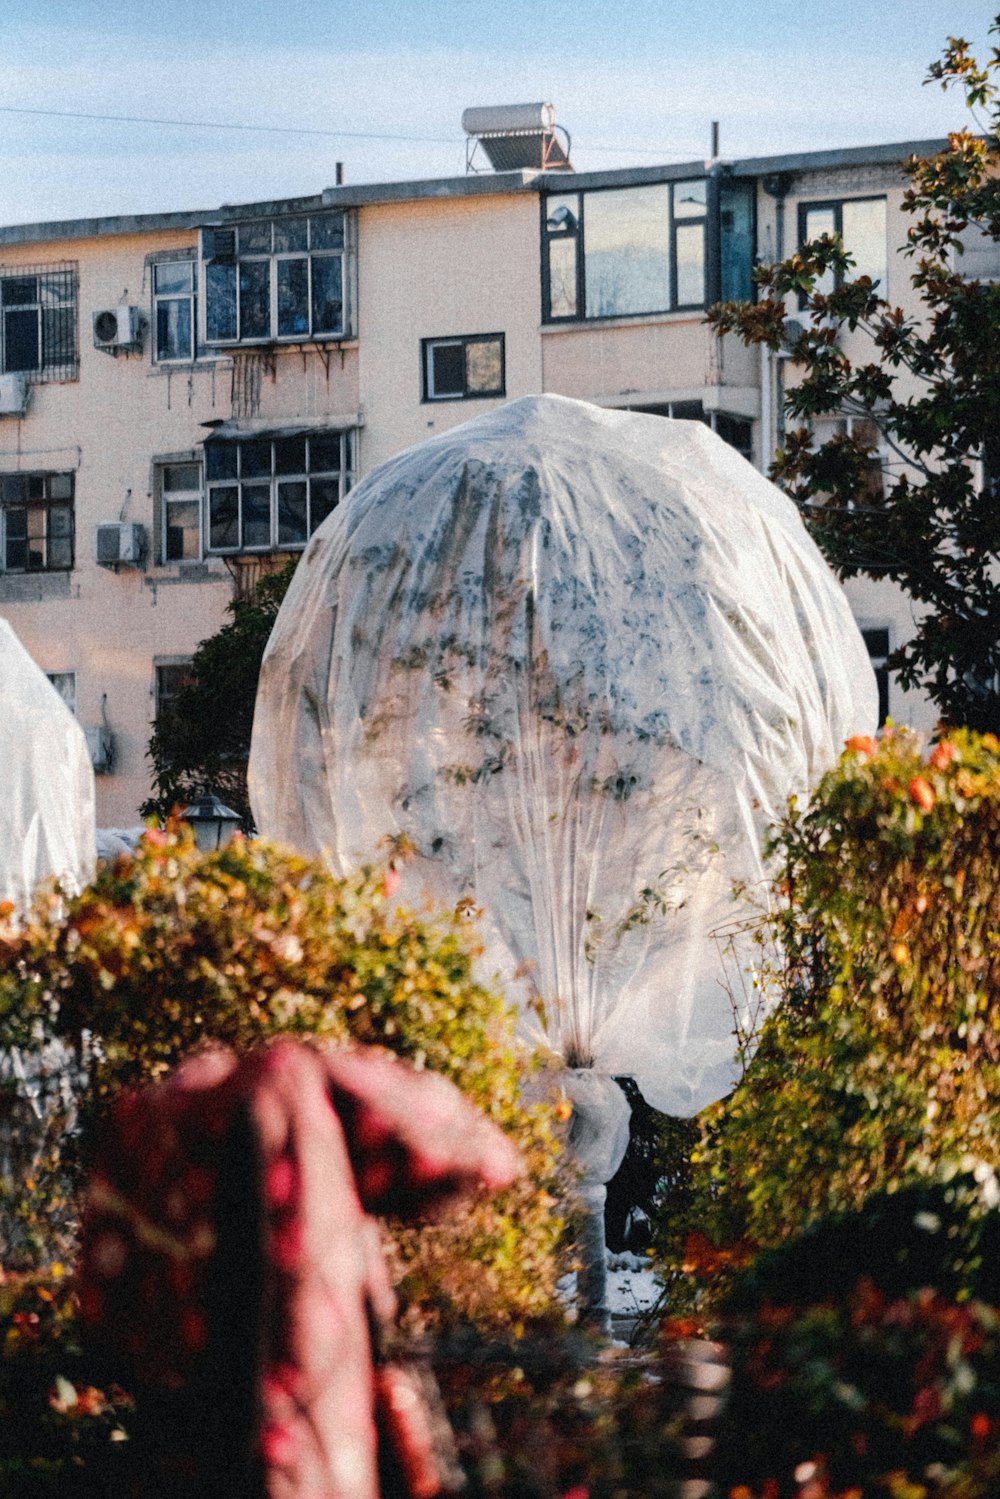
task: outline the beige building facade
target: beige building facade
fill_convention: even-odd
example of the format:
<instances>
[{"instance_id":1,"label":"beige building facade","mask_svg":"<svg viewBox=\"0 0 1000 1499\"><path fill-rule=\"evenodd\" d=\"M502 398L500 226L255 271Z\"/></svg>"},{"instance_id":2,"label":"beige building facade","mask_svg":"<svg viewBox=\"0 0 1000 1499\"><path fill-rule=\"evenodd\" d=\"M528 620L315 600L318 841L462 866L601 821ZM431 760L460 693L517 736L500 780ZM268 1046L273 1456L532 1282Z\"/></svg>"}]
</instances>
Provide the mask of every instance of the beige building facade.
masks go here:
<instances>
[{"instance_id":1,"label":"beige building facade","mask_svg":"<svg viewBox=\"0 0 1000 1499\"><path fill-rule=\"evenodd\" d=\"M780 439L781 390L795 369L708 331L703 309L718 299L750 296L753 261L787 254L799 240L832 229L905 308L911 299L907 267L896 252L904 240L902 160L942 145L919 142L854 151L596 173L512 171L396 185L336 186L310 198L189 213L0 228L0 611L88 729L97 776L99 824L132 825L149 790L148 740L158 710L176 689L199 642L226 622L226 605L278 559L295 553L359 478L407 446L505 400L543 390L670 417L703 419L763 469ZM892 588L860 581L848 589L876 662L913 628L905 603ZM886 684L886 711L926 727L933 717L925 703Z\"/></svg>"}]
</instances>

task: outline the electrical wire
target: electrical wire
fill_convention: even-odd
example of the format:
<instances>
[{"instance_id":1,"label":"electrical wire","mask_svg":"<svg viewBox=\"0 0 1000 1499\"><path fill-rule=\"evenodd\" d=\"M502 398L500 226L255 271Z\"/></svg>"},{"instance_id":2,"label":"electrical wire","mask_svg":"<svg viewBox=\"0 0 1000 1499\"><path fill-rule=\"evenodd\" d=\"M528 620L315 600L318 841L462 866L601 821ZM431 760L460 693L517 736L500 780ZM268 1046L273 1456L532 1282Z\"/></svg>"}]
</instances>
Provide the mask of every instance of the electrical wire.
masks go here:
<instances>
[{"instance_id":1,"label":"electrical wire","mask_svg":"<svg viewBox=\"0 0 1000 1499\"><path fill-rule=\"evenodd\" d=\"M383 141L456 146L460 142L454 137L439 137L380 132L324 129L213 121L176 119L0 105L0 114L113 123L156 125L177 128L208 129L235 132L252 132L341 139ZM697 150L683 154L657 147L615 146L604 144L586 144L585 151L626 155L651 155L661 161L686 160L699 157Z\"/></svg>"}]
</instances>

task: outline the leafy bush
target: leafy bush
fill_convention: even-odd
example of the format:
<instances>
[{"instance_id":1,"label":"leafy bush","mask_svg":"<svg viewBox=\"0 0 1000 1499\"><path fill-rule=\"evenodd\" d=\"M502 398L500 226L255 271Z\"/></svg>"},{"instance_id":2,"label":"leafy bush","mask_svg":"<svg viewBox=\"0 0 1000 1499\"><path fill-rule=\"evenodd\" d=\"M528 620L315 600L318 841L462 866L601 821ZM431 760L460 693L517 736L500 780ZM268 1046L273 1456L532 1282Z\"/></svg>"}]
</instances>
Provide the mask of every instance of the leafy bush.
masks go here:
<instances>
[{"instance_id":1,"label":"leafy bush","mask_svg":"<svg viewBox=\"0 0 1000 1499\"><path fill-rule=\"evenodd\" d=\"M783 960L783 999L763 1027L759 1047L734 1095L704 1115L701 1141L695 1150L697 1225L718 1245L775 1245L817 1217L861 1205L871 1192L931 1174L942 1161L972 1159L996 1167L1000 1156L1000 740L957 731L925 752L913 734L890 730L880 742L858 737L804 808L793 807L771 840L784 906L775 923Z\"/></svg>"},{"instance_id":2,"label":"leafy bush","mask_svg":"<svg viewBox=\"0 0 1000 1499\"><path fill-rule=\"evenodd\" d=\"M420 915L395 906L393 865L337 881L319 864L259 842L239 840L214 854L200 855L186 826L148 832L136 856L122 856L102 869L89 887L70 900L48 891L22 927L9 912L0 936L9 962L0 974L0 1048L15 1046L30 1057L58 1041L75 1060L85 1127L110 1094L127 1085L155 1080L186 1054L212 1041L243 1050L281 1032L321 1041L375 1043L447 1076L490 1117L515 1136L526 1158L525 1178L505 1195L478 1203L457 1219L396 1237L397 1268L411 1305L433 1293L433 1312L515 1322L552 1312L558 1265L555 1251L562 1228L557 1152L547 1107L522 1103L519 1086L526 1061L514 1043L512 1016L499 997L476 980L474 930L462 914ZM35 1198L44 1220L48 1206Z\"/></svg>"},{"instance_id":3,"label":"leafy bush","mask_svg":"<svg viewBox=\"0 0 1000 1499\"><path fill-rule=\"evenodd\" d=\"M733 1357L733 1386L718 1447L722 1493L829 1499L841 1495L885 1495L887 1499L981 1499L996 1493L1000 1477L1000 1215L988 1202L996 1197L996 1178L982 1172L872 1195L861 1210L816 1222L799 1237L759 1256L736 1280L724 1311Z\"/></svg>"}]
</instances>

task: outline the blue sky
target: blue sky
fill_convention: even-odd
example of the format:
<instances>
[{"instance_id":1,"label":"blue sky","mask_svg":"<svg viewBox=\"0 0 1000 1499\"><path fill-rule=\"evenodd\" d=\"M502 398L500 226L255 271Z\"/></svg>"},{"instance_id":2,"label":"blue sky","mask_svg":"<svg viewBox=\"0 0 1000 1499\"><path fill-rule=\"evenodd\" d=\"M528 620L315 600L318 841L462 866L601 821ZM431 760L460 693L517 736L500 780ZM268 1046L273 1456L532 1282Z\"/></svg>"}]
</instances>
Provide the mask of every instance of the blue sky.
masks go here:
<instances>
[{"instance_id":1,"label":"blue sky","mask_svg":"<svg viewBox=\"0 0 1000 1499\"><path fill-rule=\"evenodd\" d=\"M720 120L722 155L753 155L935 137L966 122L960 100L920 84L948 34L963 34L985 54L994 5L961 0L731 0L683 4L638 0L615 7L605 0L446 0L421 6L402 0L241 0L0 0L0 223L188 208L313 192L333 182L338 159L352 182L458 174L464 170L463 107L548 99L571 135L573 163L583 169L701 158L708 153L711 119ZM76 112L217 123L221 129L66 118ZM340 135L296 135L230 128L266 124L282 130L332 131Z\"/></svg>"}]
</instances>

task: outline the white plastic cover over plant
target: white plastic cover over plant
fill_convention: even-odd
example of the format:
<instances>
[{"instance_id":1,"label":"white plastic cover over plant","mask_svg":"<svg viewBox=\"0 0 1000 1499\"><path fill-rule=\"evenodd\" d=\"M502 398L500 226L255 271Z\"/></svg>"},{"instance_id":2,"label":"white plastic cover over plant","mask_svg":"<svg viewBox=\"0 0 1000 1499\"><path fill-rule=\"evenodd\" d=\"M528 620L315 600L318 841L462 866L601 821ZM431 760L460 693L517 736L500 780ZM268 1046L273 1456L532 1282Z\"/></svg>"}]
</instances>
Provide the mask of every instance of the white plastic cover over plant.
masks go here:
<instances>
[{"instance_id":1,"label":"white plastic cover over plant","mask_svg":"<svg viewBox=\"0 0 1000 1499\"><path fill-rule=\"evenodd\" d=\"M312 539L283 604L265 657L249 769L254 814L261 834L323 855L337 873L374 858L385 835L406 835L417 852L405 875L410 891L480 906L488 961L521 1000L526 1031L546 1040L570 1066L633 1076L652 1105L687 1115L726 1093L734 1081L734 977L726 937L750 908L732 897L734 879L761 891L760 832L836 758L846 736L875 726L876 695L872 668L842 591L803 528L793 504L703 424L603 410L555 396L520 399L399 455L366 478Z\"/></svg>"},{"instance_id":2,"label":"white plastic cover over plant","mask_svg":"<svg viewBox=\"0 0 1000 1499\"><path fill-rule=\"evenodd\" d=\"M91 877L95 863L95 791L93 770L83 730L52 684L26 651L7 621L0 620L0 763L3 767L3 790L0 799L0 899L24 906L41 879L57 875L74 889Z\"/></svg>"}]
</instances>

